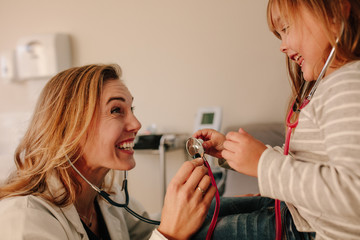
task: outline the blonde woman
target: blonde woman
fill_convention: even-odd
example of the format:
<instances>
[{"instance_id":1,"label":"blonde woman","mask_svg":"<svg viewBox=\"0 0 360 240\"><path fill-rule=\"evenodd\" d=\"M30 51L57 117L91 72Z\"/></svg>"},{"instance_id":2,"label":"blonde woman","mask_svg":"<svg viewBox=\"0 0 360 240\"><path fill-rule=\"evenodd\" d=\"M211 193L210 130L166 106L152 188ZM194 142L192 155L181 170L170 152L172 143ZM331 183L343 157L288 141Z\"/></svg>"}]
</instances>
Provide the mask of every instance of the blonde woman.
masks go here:
<instances>
[{"instance_id":1,"label":"blonde woman","mask_svg":"<svg viewBox=\"0 0 360 240\"><path fill-rule=\"evenodd\" d=\"M0 189L0 222L2 239L166 239L187 239L197 231L202 224L216 189L211 186L209 176L200 159L184 163L169 185L162 213L161 222L157 228L153 225L140 221L122 208L113 206L103 199L94 188L106 191L115 202L122 203L126 202L117 183L104 181L112 170L130 170L135 167L133 146L135 137L141 125L134 115L132 105L133 97L122 81L120 67L116 65L90 65L65 70L52 78L43 89L28 129L16 150L15 161L17 169ZM135 200L131 199L127 206L142 217L148 218L147 213ZM198 187L206 192L204 195Z\"/></svg>"}]
</instances>

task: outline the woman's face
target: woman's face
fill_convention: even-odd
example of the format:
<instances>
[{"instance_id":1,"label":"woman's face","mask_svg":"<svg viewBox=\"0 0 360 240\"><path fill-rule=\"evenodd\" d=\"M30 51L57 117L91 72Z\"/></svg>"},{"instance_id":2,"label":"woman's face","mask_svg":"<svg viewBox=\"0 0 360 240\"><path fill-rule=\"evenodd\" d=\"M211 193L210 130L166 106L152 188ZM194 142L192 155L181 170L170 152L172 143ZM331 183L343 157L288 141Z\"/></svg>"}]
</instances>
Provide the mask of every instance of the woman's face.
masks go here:
<instances>
[{"instance_id":1,"label":"woman's face","mask_svg":"<svg viewBox=\"0 0 360 240\"><path fill-rule=\"evenodd\" d=\"M85 163L88 168L101 168L121 170L131 170L135 165L135 161L133 156L134 152L133 148L135 136L141 127L140 123L134 115L132 106L133 98L125 85L119 80L110 80L105 83L99 105L91 124L87 138L83 146Z\"/></svg>"},{"instance_id":2,"label":"woman's face","mask_svg":"<svg viewBox=\"0 0 360 240\"><path fill-rule=\"evenodd\" d=\"M316 80L321 71L330 52L330 44L324 28L318 20L304 6L297 12L296 21L287 21L290 19L284 19L280 13L279 8L275 5L272 9L273 22L275 23L275 29L279 34L281 38L281 45L280 50L288 56L291 60L295 62L300 66L303 73L303 76L306 81L311 81ZM329 69L327 74L334 70Z\"/></svg>"}]
</instances>

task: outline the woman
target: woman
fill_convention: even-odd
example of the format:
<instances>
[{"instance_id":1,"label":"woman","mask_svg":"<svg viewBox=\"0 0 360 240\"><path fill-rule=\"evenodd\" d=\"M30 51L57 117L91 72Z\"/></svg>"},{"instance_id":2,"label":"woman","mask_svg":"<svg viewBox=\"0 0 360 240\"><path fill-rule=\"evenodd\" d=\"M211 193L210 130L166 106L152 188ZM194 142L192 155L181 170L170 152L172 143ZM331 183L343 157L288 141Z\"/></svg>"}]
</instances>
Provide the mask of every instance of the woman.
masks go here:
<instances>
[{"instance_id":1,"label":"woman","mask_svg":"<svg viewBox=\"0 0 360 240\"><path fill-rule=\"evenodd\" d=\"M201 159L184 163L169 185L162 213L161 223L156 230L154 226L136 219L123 209L109 205L80 175L81 174L91 183L97 187L106 190L116 202L124 203L123 195L113 177L106 181L110 170L130 170L135 167L133 146L135 137L141 125L134 115L132 104L133 98L121 79L121 69L116 65L91 65L66 70L53 77L45 86L40 96L27 132L16 150L15 159L17 169L8 180L6 184L0 187L0 224L2 228L2 237L6 239L159 239L187 239L196 232L202 224L216 189L210 185L210 179ZM131 200L128 207L144 217L149 216L136 201ZM207 191L202 193L199 189Z\"/></svg>"}]
</instances>

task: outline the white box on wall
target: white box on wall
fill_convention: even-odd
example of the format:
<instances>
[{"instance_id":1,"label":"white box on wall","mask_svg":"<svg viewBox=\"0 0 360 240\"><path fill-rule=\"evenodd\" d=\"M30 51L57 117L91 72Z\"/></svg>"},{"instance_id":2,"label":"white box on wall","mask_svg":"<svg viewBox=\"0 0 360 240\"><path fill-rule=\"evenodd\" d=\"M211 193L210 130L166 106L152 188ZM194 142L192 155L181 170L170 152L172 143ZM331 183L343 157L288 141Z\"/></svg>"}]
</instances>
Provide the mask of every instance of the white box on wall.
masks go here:
<instances>
[{"instance_id":1,"label":"white box on wall","mask_svg":"<svg viewBox=\"0 0 360 240\"><path fill-rule=\"evenodd\" d=\"M24 37L19 40L16 49L17 80L39 79L48 78L56 74L61 71L71 67L71 60L70 39L67 34L56 33L54 34L40 34Z\"/></svg>"},{"instance_id":2,"label":"white box on wall","mask_svg":"<svg viewBox=\"0 0 360 240\"><path fill-rule=\"evenodd\" d=\"M0 77L3 83L8 83L15 79L15 58L14 56L15 54L13 50L7 50L0 53Z\"/></svg>"}]
</instances>

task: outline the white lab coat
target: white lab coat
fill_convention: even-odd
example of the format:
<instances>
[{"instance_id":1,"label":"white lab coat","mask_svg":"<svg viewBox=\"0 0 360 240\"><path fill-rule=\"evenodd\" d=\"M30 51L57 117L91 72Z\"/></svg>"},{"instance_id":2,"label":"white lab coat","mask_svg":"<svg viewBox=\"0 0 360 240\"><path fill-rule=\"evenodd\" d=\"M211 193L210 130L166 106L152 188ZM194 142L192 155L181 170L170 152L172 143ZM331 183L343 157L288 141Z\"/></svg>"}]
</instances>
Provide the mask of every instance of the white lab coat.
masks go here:
<instances>
[{"instance_id":1,"label":"white lab coat","mask_svg":"<svg viewBox=\"0 0 360 240\"><path fill-rule=\"evenodd\" d=\"M72 205L64 208L60 208L52 204L37 196L29 195L3 199L0 202L0 239L12 240L37 239L35 240L47 239L62 240L66 239L73 240L88 240L88 237L77 212L76 208ZM111 239L125 240L142 239L161 240L166 239L156 230L154 225L145 223L137 219L128 213L125 209L116 207L109 204L100 197L98 197L98 202L109 232ZM142 216L149 217L140 204L130 198L129 207ZM115 201L124 202L123 194L119 193L120 189L115 189Z\"/></svg>"}]
</instances>

